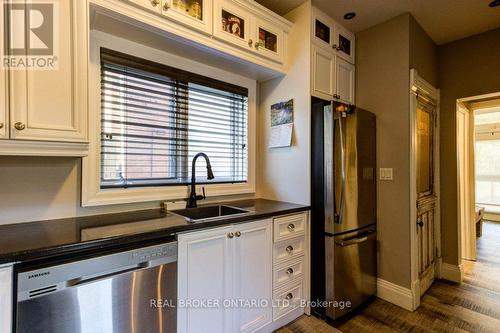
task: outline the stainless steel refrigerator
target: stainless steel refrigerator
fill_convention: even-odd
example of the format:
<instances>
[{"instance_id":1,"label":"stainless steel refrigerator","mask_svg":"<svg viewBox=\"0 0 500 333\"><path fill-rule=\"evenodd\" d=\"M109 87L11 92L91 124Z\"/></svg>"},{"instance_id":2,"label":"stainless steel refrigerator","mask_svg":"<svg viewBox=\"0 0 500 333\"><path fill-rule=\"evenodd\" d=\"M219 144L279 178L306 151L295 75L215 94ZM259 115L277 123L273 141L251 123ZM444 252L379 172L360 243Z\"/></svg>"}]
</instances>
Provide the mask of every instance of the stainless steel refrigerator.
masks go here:
<instances>
[{"instance_id":1,"label":"stainless steel refrigerator","mask_svg":"<svg viewBox=\"0 0 500 333\"><path fill-rule=\"evenodd\" d=\"M323 107L323 144L324 220L325 262L325 300L331 301L324 314L329 318L335 320L356 308L376 293L377 258L376 231L376 126L375 115L364 110L334 102ZM351 302L351 307L345 306L347 302Z\"/></svg>"}]
</instances>

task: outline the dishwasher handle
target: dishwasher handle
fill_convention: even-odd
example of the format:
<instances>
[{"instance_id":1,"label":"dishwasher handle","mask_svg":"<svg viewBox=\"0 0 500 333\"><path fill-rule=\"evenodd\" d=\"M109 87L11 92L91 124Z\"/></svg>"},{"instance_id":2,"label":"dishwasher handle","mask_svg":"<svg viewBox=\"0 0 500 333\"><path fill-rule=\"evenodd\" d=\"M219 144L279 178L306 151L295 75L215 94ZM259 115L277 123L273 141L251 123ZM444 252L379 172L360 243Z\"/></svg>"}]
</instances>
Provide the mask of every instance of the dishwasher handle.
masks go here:
<instances>
[{"instance_id":1,"label":"dishwasher handle","mask_svg":"<svg viewBox=\"0 0 500 333\"><path fill-rule=\"evenodd\" d=\"M81 277L67 281L66 287L72 287L100 280L107 279L120 274L128 273L136 271L150 267L150 262L143 262L128 268L124 268L116 271L104 274L98 275L93 276Z\"/></svg>"}]
</instances>

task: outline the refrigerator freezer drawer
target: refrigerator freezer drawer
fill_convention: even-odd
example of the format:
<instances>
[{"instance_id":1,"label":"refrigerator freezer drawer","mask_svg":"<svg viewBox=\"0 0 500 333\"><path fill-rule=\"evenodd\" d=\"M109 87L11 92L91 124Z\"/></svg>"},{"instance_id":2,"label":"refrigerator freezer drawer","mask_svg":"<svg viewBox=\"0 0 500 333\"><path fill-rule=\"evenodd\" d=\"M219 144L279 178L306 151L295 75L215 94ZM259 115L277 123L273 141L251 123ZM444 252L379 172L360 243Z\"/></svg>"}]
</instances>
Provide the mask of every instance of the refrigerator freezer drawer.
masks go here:
<instances>
[{"instance_id":1,"label":"refrigerator freezer drawer","mask_svg":"<svg viewBox=\"0 0 500 333\"><path fill-rule=\"evenodd\" d=\"M339 305L350 301L351 307L332 306L327 308L326 315L332 319L336 319L349 312L377 293L376 292L377 263L376 256L376 231L372 229L364 229L366 230L338 236L329 236L325 237L326 255L326 301L337 301Z\"/></svg>"}]
</instances>

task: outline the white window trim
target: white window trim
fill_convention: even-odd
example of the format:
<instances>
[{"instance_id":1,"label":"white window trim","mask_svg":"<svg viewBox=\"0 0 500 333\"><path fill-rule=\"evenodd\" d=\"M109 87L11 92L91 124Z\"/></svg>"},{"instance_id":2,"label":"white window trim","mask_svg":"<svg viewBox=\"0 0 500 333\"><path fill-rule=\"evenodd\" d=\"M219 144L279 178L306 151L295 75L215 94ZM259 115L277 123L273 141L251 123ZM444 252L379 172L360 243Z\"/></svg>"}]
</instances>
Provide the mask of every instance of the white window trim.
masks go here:
<instances>
[{"instance_id":1,"label":"white window trim","mask_svg":"<svg viewBox=\"0 0 500 333\"><path fill-rule=\"evenodd\" d=\"M188 189L186 185L180 186L148 187L121 189L100 189L100 133L101 111L100 70L100 48L103 47L159 63L248 88L248 174L246 183L236 184L220 184L204 185L209 196L220 196L250 194L255 193L256 159L256 95L257 85L256 81L221 69L212 67L184 58L117 37L98 31L92 31L90 35L89 80L89 155L83 158L82 165L82 207L132 203L181 199L186 197Z\"/></svg>"}]
</instances>

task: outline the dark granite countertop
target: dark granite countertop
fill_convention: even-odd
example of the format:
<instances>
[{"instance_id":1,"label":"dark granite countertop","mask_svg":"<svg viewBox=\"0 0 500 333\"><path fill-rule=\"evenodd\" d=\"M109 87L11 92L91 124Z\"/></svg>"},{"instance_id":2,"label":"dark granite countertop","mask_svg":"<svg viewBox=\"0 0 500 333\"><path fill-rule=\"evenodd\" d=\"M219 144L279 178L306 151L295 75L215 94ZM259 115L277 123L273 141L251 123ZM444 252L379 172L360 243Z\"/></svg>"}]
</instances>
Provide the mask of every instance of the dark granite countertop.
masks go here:
<instances>
[{"instance_id":1,"label":"dark granite countertop","mask_svg":"<svg viewBox=\"0 0 500 333\"><path fill-rule=\"evenodd\" d=\"M241 215L208 222L190 223L180 216L169 213L162 213L160 209L94 216L60 219L0 226L0 264L14 262L20 263L42 261L64 256L72 256L86 251L103 252L116 248L126 246L138 246L152 242L167 241L175 239L177 233L235 223L240 223L257 219L309 210L309 206L300 205L262 199L223 202L227 205L247 209L248 213Z\"/></svg>"}]
</instances>

